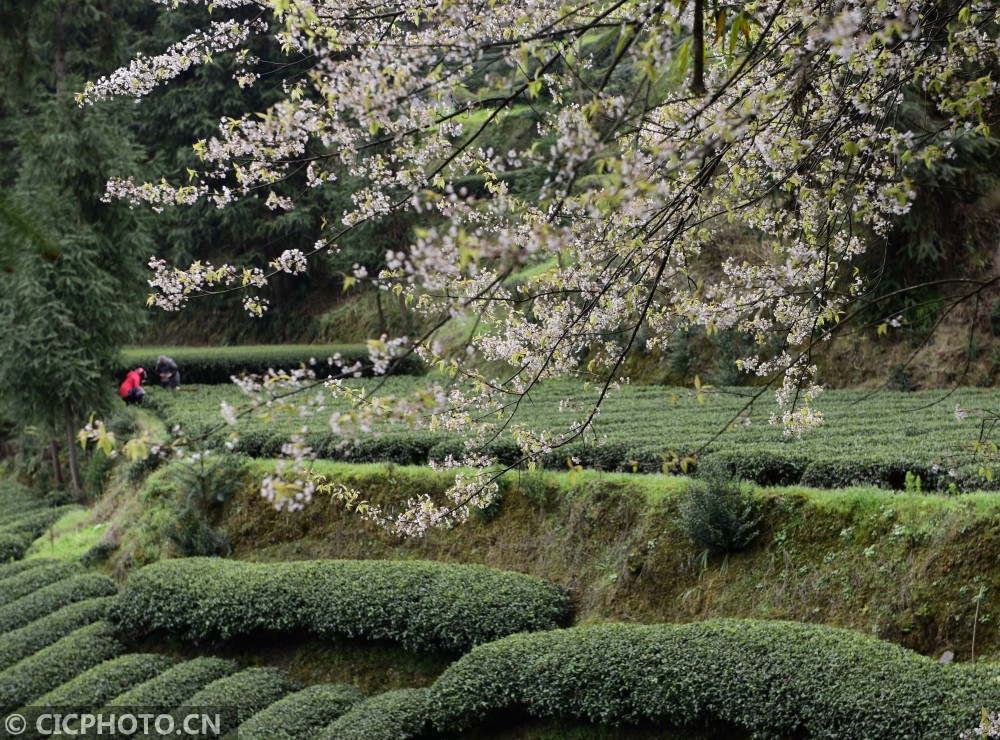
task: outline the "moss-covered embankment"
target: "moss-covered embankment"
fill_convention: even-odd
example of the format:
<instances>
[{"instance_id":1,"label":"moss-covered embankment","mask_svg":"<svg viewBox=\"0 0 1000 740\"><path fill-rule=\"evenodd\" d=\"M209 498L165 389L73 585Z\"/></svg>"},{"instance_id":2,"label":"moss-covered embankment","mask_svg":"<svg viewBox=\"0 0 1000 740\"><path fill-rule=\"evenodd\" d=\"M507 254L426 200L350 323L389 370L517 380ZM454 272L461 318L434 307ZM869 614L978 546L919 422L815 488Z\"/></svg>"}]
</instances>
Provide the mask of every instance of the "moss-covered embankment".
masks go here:
<instances>
[{"instance_id":1,"label":"moss-covered embankment","mask_svg":"<svg viewBox=\"0 0 1000 740\"><path fill-rule=\"evenodd\" d=\"M677 526L679 505L687 484L683 478L582 473L575 475L530 473L506 477L500 506L452 530L431 532L421 539L399 539L343 510L337 502L319 497L304 513L278 513L249 486L230 501L222 521L236 557L259 560L323 558L417 558L476 563L533 574L571 588L578 621L685 622L715 617L786 619L845 627L881 637L934 657L951 650L961 660L1000 658L1000 634L995 626L1000 601L1000 496L993 494L945 496L860 489L837 491L774 489L757 492L762 517L759 537L746 551L724 558L705 558ZM387 505L418 494L442 492L449 478L424 468L332 464L319 467L328 476L360 490L370 502ZM259 463L254 470L261 475L268 464Z\"/></svg>"}]
</instances>

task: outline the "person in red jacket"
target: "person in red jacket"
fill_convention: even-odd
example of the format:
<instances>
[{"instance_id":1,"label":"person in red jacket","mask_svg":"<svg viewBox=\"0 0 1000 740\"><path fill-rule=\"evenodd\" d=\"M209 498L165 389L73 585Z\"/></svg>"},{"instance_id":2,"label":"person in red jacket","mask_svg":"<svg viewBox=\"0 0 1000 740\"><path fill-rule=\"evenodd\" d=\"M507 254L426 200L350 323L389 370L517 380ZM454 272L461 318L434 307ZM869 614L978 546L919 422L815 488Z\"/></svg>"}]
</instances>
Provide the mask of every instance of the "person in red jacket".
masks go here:
<instances>
[{"instance_id":1,"label":"person in red jacket","mask_svg":"<svg viewBox=\"0 0 1000 740\"><path fill-rule=\"evenodd\" d=\"M127 405L132 404L141 405L145 392L141 385L145 372L144 368L138 367L128 373L124 381L119 388L118 394Z\"/></svg>"}]
</instances>

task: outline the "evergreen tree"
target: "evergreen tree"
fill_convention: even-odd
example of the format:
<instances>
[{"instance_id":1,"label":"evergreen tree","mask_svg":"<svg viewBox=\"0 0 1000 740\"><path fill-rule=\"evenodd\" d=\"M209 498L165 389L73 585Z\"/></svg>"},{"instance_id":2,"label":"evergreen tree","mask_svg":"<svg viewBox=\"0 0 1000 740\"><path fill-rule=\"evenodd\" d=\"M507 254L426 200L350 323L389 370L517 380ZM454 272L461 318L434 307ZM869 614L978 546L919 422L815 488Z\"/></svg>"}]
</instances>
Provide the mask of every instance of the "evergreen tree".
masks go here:
<instances>
[{"instance_id":1,"label":"evergreen tree","mask_svg":"<svg viewBox=\"0 0 1000 740\"><path fill-rule=\"evenodd\" d=\"M8 24L1 54L17 73L5 80L2 146L7 156L0 177L5 192L0 203L0 391L0 414L22 427L29 425L51 432L53 464L57 486L62 483L56 438L66 435L73 493L82 495L74 445L76 430L91 411L105 412L114 398L113 368L120 345L135 338L143 313L143 265L151 251L143 217L123 206L100 202L108 172L127 172L139 165L140 153L132 142L125 106L113 106L104 111L78 109L71 94L100 59L113 53L121 7L108 2L80 2L5 3L4 16L20 19L15 29Z\"/></svg>"}]
</instances>

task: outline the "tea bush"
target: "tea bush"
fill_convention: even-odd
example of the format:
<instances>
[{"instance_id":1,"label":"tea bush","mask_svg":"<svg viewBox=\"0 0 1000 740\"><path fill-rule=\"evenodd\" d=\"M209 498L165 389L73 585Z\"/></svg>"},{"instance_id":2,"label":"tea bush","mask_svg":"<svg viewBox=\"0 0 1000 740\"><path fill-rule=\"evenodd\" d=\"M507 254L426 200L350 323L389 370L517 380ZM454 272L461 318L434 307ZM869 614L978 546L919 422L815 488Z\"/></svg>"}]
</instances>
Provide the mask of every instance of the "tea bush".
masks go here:
<instances>
[{"instance_id":1,"label":"tea bush","mask_svg":"<svg viewBox=\"0 0 1000 740\"><path fill-rule=\"evenodd\" d=\"M35 558L28 560L21 560L10 562L0 564L0 587L5 580L26 571L59 561L40 558Z\"/></svg>"},{"instance_id":2,"label":"tea bush","mask_svg":"<svg viewBox=\"0 0 1000 740\"><path fill-rule=\"evenodd\" d=\"M474 565L459 565L425 561L305 561L262 564L204 558L190 558L155 563L131 575L113 607L112 618L123 630L139 633L161 632L192 640L227 638L261 631L304 632L321 636L334 635L394 640L411 649L442 649L459 651L519 631L553 629L570 617L570 602L562 588L533 577Z\"/></svg>"},{"instance_id":3,"label":"tea bush","mask_svg":"<svg viewBox=\"0 0 1000 740\"><path fill-rule=\"evenodd\" d=\"M46 507L25 512L20 514L16 517L10 519L0 526L0 533L29 535L33 539L41 535L55 522L66 513L80 508L73 505Z\"/></svg>"},{"instance_id":4,"label":"tea bush","mask_svg":"<svg viewBox=\"0 0 1000 740\"><path fill-rule=\"evenodd\" d=\"M299 740L316 736L317 732L335 720L364 699L363 693L355 687L341 684L318 684L286 696L256 714L239 726L238 733L239 740Z\"/></svg>"},{"instance_id":5,"label":"tea bush","mask_svg":"<svg viewBox=\"0 0 1000 740\"><path fill-rule=\"evenodd\" d=\"M43 512L50 508L43 500L32 495L28 497L6 498L0 497L3 507L0 511L0 528L5 528L19 519L39 512Z\"/></svg>"},{"instance_id":6,"label":"tea bush","mask_svg":"<svg viewBox=\"0 0 1000 740\"><path fill-rule=\"evenodd\" d=\"M737 394L704 394L702 404L691 390L649 386L628 386L605 401L594 431L608 437L605 445L574 443L543 457L543 467L565 471L568 457L577 457L584 468L644 472L681 472L677 460L698 452L698 463L715 461L726 466L732 475L762 485L807 485L827 488L867 484L902 489L907 469L923 478L925 490L1000 488L1000 475L985 481L971 457L956 460L953 453L979 438L975 421L955 418L955 403L964 408L990 408L991 400L982 390L963 389L946 398L944 392L880 393L866 400L866 391L830 390L815 402L828 418L822 431L799 439L784 437L782 429L756 414L752 418L739 415L746 398ZM324 460L419 464L465 453L462 437L435 431L402 430L384 423L346 447L329 435L324 414L305 438ZM220 424L219 405L222 399L235 406L245 399L237 388L215 387L196 394L161 393L158 412L169 425L178 424L190 435ZM544 382L532 390L532 403L524 406L523 422L534 429L564 429L567 416L559 411L559 402L568 395L582 400L583 387L570 381ZM302 417L247 419L240 422L241 451L253 457L275 457L291 432L302 428ZM379 393L404 396L431 384L426 378L387 378ZM521 457L510 437L499 437L486 450L507 465ZM346 411L348 402L334 399L327 406L332 411ZM884 419L907 417L907 425L886 425ZM370 386L370 381L350 381L355 388ZM908 413L917 407L926 407L917 414Z\"/></svg>"},{"instance_id":7,"label":"tea bush","mask_svg":"<svg viewBox=\"0 0 1000 740\"><path fill-rule=\"evenodd\" d=\"M0 634L9 632L59 610L71 603L96 597L113 595L117 590L115 583L108 577L95 574L84 574L65 579L51 584L7 604L0 608Z\"/></svg>"},{"instance_id":8,"label":"tea bush","mask_svg":"<svg viewBox=\"0 0 1000 740\"><path fill-rule=\"evenodd\" d=\"M151 654L127 654L98 664L87 670L36 700L35 703L42 706L98 707L104 702L133 686L148 680L168 669L172 661L167 656Z\"/></svg>"},{"instance_id":9,"label":"tea bush","mask_svg":"<svg viewBox=\"0 0 1000 740\"><path fill-rule=\"evenodd\" d=\"M0 562L7 560L20 560L32 542L56 522L62 515L80 508L79 506L62 506L50 507L44 506L20 514L0 526Z\"/></svg>"},{"instance_id":10,"label":"tea bush","mask_svg":"<svg viewBox=\"0 0 1000 740\"><path fill-rule=\"evenodd\" d=\"M74 602L47 616L42 617L24 626L0 636L0 670L8 667L48 646L79 628L106 617L112 597L105 596Z\"/></svg>"},{"instance_id":11,"label":"tea bush","mask_svg":"<svg viewBox=\"0 0 1000 740\"><path fill-rule=\"evenodd\" d=\"M33 541L34 538L27 534L7 533L0 531L0 563L21 560Z\"/></svg>"},{"instance_id":12,"label":"tea bush","mask_svg":"<svg viewBox=\"0 0 1000 740\"><path fill-rule=\"evenodd\" d=\"M316 736L317 740L405 740L424 736L428 728L428 702L430 691L425 688L411 688L384 692L357 705L327 727Z\"/></svg>"},{"instance_id":13,"label":"tea bush","mask_svg":"<svg viewBox=\"0 0 1000 740\"><path fill-rule=\"evenodd\" d=\"M115 657L123 651L123 647L115 637L114 631L109 623L101 621L76 630L56 642L0 672L0 706L18 707L27 704L96 665Z\"/></svg>"},{"instance_id":14,"label":"tea bush","mask_svg":"<svg viewBox=\"0 0 1000 740\"><path fill-rule=\"evenodd\" d=\"M280 370L291 370L310 365L319 377L326 377L335 369L326 362L327 357L339 354L342 362L351 365L359 361L365 365L369 365L369 352L366 344L328 345L261 345L218 347L155 347L129 348L123 351L123 364L115 371L119 381L123 380L128 371L138 366L146 367L152 385L158 381L152 374L158 357L162 353L174 359L180 368L182 382L186 384L227 384L234 375L267 373L269 369ZM397 375L419 374L424 371L423 365L415 355L397 361L392 373ZM311 366L310 360L316 360Z\"/></svg>"},{"instance_id":15,"label":"tea bush","mask_svg":"<svg viewBox=\"0 0 1000 740\"><path fill-rule=\"evenodd\" d=\"M734 724L761 738L809 737L819 739L913 737L946 738L975 725L982 706L999 706L998 668L939 663L902 648L856 632L806 624L774 621L716 620L698 623L651 625L608 624L540 633L515 635L477 648L451 665L431 687L429 716L436 731L461 732L492 716L518 707L537 717L569 717L612 726L652 722L665 727L719 721Z\"/></svg>"},{"instance_id":16,"label":"tea bush","mask_svg":"<svg viewBox=\"0 0 1000 740\"><path fill-rule=\"evenodd\" d=\"M158 675L130 688L109 701L108 706L121 706L146 707L165 710L190 704L189 699L211 683L234 673L237 669L236 664L231 661L213 657L201 657L179 663L167 669Z\"/></svg>"},{"instance_id":17,"label":"tea bush","mask_svg":"<svg viewBox=\"0 0 1000 740\"><path fill-rule=\"evenodd\" d=\"M21 572L0 582L0 607L1 607L38 589L55 582L80 573L82 569L79 565L60 562L51 562L39 567Z\"/></svg>"},{"instance_id":18,"label":"tea bush","mask_svg":"<svg viewBox=\"0 0 1000 740\"><path fill-rule=\"evenodd\" d=\"M10 478L0 480L0 521L0 526L21 515L45 507L46 503L34 495L30 489Z\"/></svg>"},{"instance_id":19,"label":"tea bush","mask_svg":"<svg viewBox=\"0 0 1000 740\"><path fill-rule=\"evenodd\" d=\"M105 562L119 549L119 543L112 541L104 540L96 543L88 549L80 556L79 561L83 566L90 567Z\"/></svg>"},{"instance_id":20,"label":"tea bush","mask_svg":"<svg viewBox=\"0 0 1000 740\"><path fill-rule=\"evenodd\" d=\"M221 729L223 733L233 729L251 717L293 691L297 687L279 669L271 667L253 667L216 680L206 686L187 700L186 704L192 707L216 707L226 709Z\"/></svg>"}]
</instances>

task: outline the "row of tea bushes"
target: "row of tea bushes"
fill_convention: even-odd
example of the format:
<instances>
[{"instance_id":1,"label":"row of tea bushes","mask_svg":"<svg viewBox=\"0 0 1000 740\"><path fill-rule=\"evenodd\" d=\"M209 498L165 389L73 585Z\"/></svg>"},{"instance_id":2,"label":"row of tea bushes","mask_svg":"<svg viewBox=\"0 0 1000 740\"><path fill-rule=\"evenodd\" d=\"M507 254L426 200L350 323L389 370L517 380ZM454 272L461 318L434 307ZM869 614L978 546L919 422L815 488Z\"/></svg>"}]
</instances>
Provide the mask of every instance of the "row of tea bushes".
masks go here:
<instances>
[{"instance_id":1,"label":"row of tea bushes","mask_svg":"<svg viewBox=\"0 0 1000 740\"><path fill-rule=\"evenodd\" d=\"M39 567L24 570L6 578L0 578L0 607L29 594L38 589L82 572L82 568L79 564L55 561L42 563Z\"/></svg>"},{"instance_id":2,"label":"row of tea bushes","mask_svg":"<svg viewBox=\"0 0 1000 740\"><path fill-rule=\"evenodd\" d=\"M98 664L60 685L33 702L41 706L66 706L71 707L98 706L137 684L144 682L167 670L171 666L172 660L166 655L131 653Z\"/></svg>"},{"instance_id":3,"label":"row of tea bushes","mask_svg":"<svg viewBox=\"0 0 1000 740\"><path fill-rule=\"evenodd\" d=\"M17 560L0 563L0 581L3 581L29 570L43 566L54 561L41 558L34 558L29 560Z\"/></svg>"},{"instance_id":4,"label":"row of tea bushes","mask_svg":"<svg viewBox=\"0 0 1000 740\"><path fill-rule=\"evenodd\" d=\"M263 564L205 558L190 558L155 563L131 575L113 606L112 619L126 632L145 634L158 632L196 641L266 632L303 632L318 636L342 636L393 640L410 649L460 651L516 632L554 629L568 621L572 608L564 589L534 577L473 565L459 565L426 561L307 561Z\"/></svg>"},{"instance_id":5,"label":"row of tea bushes","mask_svg":"<svg viewBox=\"0 0 1000 740\"><path fill-rule=\"evenodd\" d=\"M546 455L539 463L547 469L566 470L568 460L575 457L584 468L628 472L680 472L682 458L688 470L694 469L689 457L696 453L700 461L716 460L736 475L761 485L806 485L825 489L861 484L899 490L907 484L907 473L920 477L922 490L970 490L1000 487L1000 476L985 480L972 456L959 453L979 438L975 422L956 418L955 408L989 408L990 398L975 389L961 389L945 399L945 393L907 394L883 392L866 401L864 392L831 390L816 400L828 418L822 429L801 438L787 437L757 410L752 418L739 410L747 403L744 396L725 394L708 395L701 404L689 391L653 386L628 386L604 401L593 431L608 438L604 445L575 442ZM290 434L312 424L304 437L322 459L356 462L392 462L398 464L421 464L451 456L459 458L466 452L462 436L381 424L349 444L330 434L327 414L308 417L274 414L264 418L243 418L238 426L240 451L252 457L277 457ZM190 435L221 425L220 401L237 406L246 399L235 387L216 386L194 394L161 394L156 397L157 411L168 425L178 424ZM522 409L522 422L535 430L565 431L569 417L558 408L565 397L585 398L584 387L569 381L539 383ZM393 377L380 382L378 394L406 397L434 386L427 378ZM522 455L510 435L501 435L484 450L506 465L518 461ZM347 400L328 399L327 410L342 413L350 408ZM373 382L349 381L351 388L371 390Z\"/></svg>"},{"instance_id":6,"label":"row of tea bushes","mask_svg":"<svg viewBox=\"0 0 1000 740\"><path fill-rule=\"evenodd\" d=\"M91 668L116 657L125 650L116 638L114 629L108 622L100 621L76 630L52 644L0 672L0 706L15 707L25 705L62 685Z\"/></svg>"},{"instance_id":7,"label":"row of tea bushes","mask_svg":"<svg viewBox=\"0 0 1000 740\"><path fill-rule=\"evenodd\" d=\"M364 700L364 694L356 687L339 684L318 684L290 694L257 713L238 727L239 740L299 740L316 737L318 732Z\"/></svg>"},{"instance_id":8,"label":"row of tea bushes","mask_svg":"<svg viewBox=\"0 0 1000 740\"><path fill-rule=\"evenodd\" d=\"M999 669L939 663L894 645L851 631L798 623L743 620L720 620L689 624L639 625L612 624L513 636L478 647L451 665L430 688L427 720L436 731L460 732L515 708L537 717L569 717L607 725L653 722L665 727L722 722L747 729L756 737L863 738L947 738L976 725L982 707L1000 707Z\"/></svg>"},{"instance_id":9,"label":"row of tea bushes","mask_svg":"<svg viewBox=\"0 0 1000 740\"><path fill-rule=\"evenodd\" d=\"M410 688L385 692L358 704L328 725L316 736L316 740L401 740L425 736L429 726L429 704L430 690L425 688Z\"/></svg>"},{"instance_id":10,"label":"row of tea bushes","mask_svg":"<svg viewBox=\"0 0 1000 740\"><path fill-rule=\"evenodd\" d=\"M273 704L297 688L280 669L272 667L252 667L221 678L209 684L186 700L184 704L191 707L219 708L222 712L222 735L234 729L257 713Z\"/></svg>"},{"instance_id":11,"label":"row of tea bushes","mask_svg":"<svg viewBox=\"0 0 1000 740\"><path fill-rule=\"evenodd\" d=\"M289 371L308 366L321 378L340 373L339 369L328 363L328 358L336 357L341 364L349 367L359 362L365 368L364 375L370 375L369 350L367 344L327 344L323 345L261 345L218 347L146 347L125 349L122 354L122 363L115 371L119 381L123 380L128 371L138 366L146 368L148 382L153 385L158 381L153 375L158 356L167 355L179 365L182 382L186 384L229 384L231 377L247 374L265 374L270 370ZM389 371L397 376L424 373L424 366L414 354L397 360Z\"/></svg>"},{"instance_id":12,"label":"row of tea bushes","mask_svg":"<svg viewBox=\"0 0 1000 740\"><path fill-rule=\"evenodd\" d=\"M32 494L28 488L13 480L0 480L0 563L21 559L33 541L45 531L64 514L79 507L71 506L53 506Z\"/></svg>"},{"instance_id":13,"label":"row of tea bushes","mask_svg":"<svg viewBox=\"0 0 1000 740\"><path fill-rule=\"evenodd\" d=\"M29 488L10 478L1 478L0 483L0 526L6 525L9 521L18 517L23 514L46 507L45 502L34 496Z\"/></svg>"},{"instance_id":14,"label":"row of tea bushes","mask_svg":"<svg viewBox=\"0 0 1000 740\"><path fill-rule=\"evenodd\" d=\"M114 627L105 620L114 597L107 595L72 601L97 583L100 592L113 591L113 583L101 576L82 574L80 565L40 560L29 563L21 561L0 566L0 620L0 706L23 707L18 712L33 726L40 707L88 707L101 712L124 706L179 712L184 706L219 710L223 733L239 730L240 737L274 740L310 737L365 698L358 688L341 685L319 685L301 689L278 668L250 668L239 671L234 661L205 657L175 664L166 654L126 653ZM80 731L78 727L68 725L68 731Z\"/></svg>"},{"instance_id":15,"label":"row of tea bushes","mask_svg":"<svg viewBox=\"0 0 1000 740\"><path fill-rule=\"evenodd\" d=\"M863 485L896 490L904 488L908 475L919 476L923 490L946 490L952 482L959 489L995 488L997 484L975 476L967 465L954 477L930 459L919 459L894 454L874 455L846 458L838 454L815 454L809 459L794 452L786 453L748 448L740 451L707 451L699 460L685 462L687 473L697 472L698 463L710 461L724 467L732 476L767 486L801 485L829 489ZM461 459L467 452L462 438L429 431L393 431L363 436L348 445L326 432L306 435L306 442L321 459L356 463L387 462L402 465L421 465L451 457ZM586 469L639 473L682 472L678 465L666 462L668 458L662 445L636 446L622 442L609 442L600 446L574 442L541 457L539 467L552 470L566 470L569 459ZM240 436L237 450L250 457L279 457L288 439L287 432L271 429L251 429ZM517 464L524 455L512 440L498 439L486 446L484 452L506 466Z\"/></svg>"},{"instance_id":16,"label":"row of tea bushes","mask_svg":"<svg viewBox=\"0 0 1000 740\"><path fill-rule=\"evenodd\" d=\"M176 664L154 677L130 688L109 701L108 706L138 706L166 710L184 705L191 697L211 683L235 673L237 669L235 662L215 657L201 657Z\"/></svg>"},{"instance_id":17,"label":"row of tea bushes","mask_svg":"<svg viewBox=\"0 0 1000 740\"><path fill-rule=\"evenodd\" d=\"M72 603L98 597L109 596L117 592L116 584L110 578L101 575L83 573L52 583L0 607L0 634L14 630L55 612Z\"/></svg>"},{"instance_id":18,"label":"row of tea bushes","mask_svg":"<svg viewBox=\"0 0 1000 740\"><path fill-rule=\"evenodd\" d=\"M111 596L104 596L79 601L69 604L46 616L41 617L30 623L0 636L0 671L30 656L80 628L105 618L110 607Z\"/></svg>"}]
</instances>

